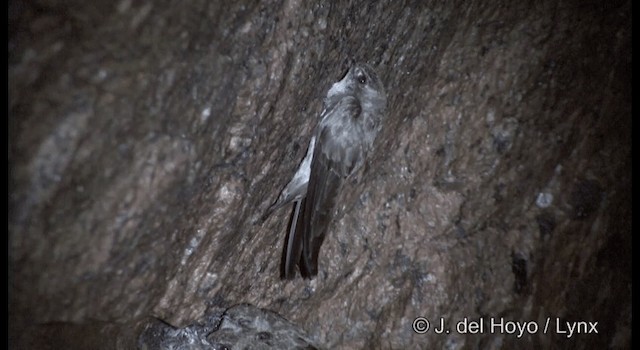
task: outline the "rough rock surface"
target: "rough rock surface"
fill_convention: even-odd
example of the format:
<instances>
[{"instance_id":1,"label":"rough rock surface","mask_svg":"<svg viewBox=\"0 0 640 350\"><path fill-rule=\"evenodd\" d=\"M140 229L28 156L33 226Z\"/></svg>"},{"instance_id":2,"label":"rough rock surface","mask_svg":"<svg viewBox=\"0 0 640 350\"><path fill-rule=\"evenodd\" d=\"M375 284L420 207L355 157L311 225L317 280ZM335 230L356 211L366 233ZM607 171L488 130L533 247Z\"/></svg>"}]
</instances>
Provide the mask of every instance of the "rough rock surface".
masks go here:
<instances>
[{"instance_id":1,"label":"rough rock surface","mask_svg":"<svg viewBox=\"0 0 640 350\"><path fill-rule=\"evenodd\" d=\"M629 348L631 338L631 1L462 2L342 1L323 5L300 1L162 1L147 2L121 1L13 1L9 3L9 342L12 348L46 348L55 342L75 347L130 348L156 318L179 330L239 303L247 303L278 313L304 330L312 342L323 348ZM342 192L333 227L322 248L316 280L279 280L281 256L289 212L281 209L262 224L258 220L286 183L302 157L327 87L342 76L351 58L374 64L387 88L390 114L376 142L376 152L359 177ZM501 319L540 328L522 335L501 333L488 327ZM485 326L477 335L461 334L455 325L466 318ZM432 329L420 335L411 328L417 316L432 321ZM567 322L585 322L583 332L569 336ZM434 329L442 316L452 332L438 335Z\"/></svg>"},{"instance_id":2,"label":"rough rock surface","mask_svg":"<svg viewBox=\"0 0 640 350\"><path fill-rule=\"evenodd\" d=\"M248 304L240 304L232 307L221 313L215 313L190 326L179 329L158 320L153 320L146 322L138 340L138 349L175 349L204 350L255 349L310 350L318 348L303 330L272 311L260 309Z\"/></svg>"}]
</instances>

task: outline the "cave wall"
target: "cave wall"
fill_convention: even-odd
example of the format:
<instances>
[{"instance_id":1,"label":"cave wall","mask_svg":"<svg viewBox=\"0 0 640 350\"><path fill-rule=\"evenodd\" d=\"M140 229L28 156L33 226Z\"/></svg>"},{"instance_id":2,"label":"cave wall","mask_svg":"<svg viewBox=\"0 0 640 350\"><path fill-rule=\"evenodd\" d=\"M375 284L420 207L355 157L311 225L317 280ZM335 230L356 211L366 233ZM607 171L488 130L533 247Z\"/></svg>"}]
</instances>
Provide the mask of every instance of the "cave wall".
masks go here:
<instances>
[{"instance_id":1,"label":"cave wall","mask_svg":"<svg viewBox=\"0 0 640 350\"><path fill-rule=\"evenodd\" d=\"M9 3L9 341L15 347L69 334L110 347L127 347L150 317L181 328L243 302L276 312L305 330L316 343L327 348L452 348L629 347L631 336L631 2L457 2L345 1L322 5L296 1L239 1L223 5L205 1L121 2L30 1ZM389 110L373 156L363 171L342 190L331 231L321 251L319 276L313 280L280 281L280 263L289 210L283 208L263 222L259 219L292 175L306 149L327 89L343 75L352 59L374 65L387 89ZM523 335L499 333L461 334L453 326L464 317L488 325L494 320L533 322L541 329ZM453 328L450 334L415 333L411 324L420 316L436 324L443 317ZM566 335L566 322L597 322L597 333ZM552 331L541 332L548 320Z\"/></svg>"}]
</instances>

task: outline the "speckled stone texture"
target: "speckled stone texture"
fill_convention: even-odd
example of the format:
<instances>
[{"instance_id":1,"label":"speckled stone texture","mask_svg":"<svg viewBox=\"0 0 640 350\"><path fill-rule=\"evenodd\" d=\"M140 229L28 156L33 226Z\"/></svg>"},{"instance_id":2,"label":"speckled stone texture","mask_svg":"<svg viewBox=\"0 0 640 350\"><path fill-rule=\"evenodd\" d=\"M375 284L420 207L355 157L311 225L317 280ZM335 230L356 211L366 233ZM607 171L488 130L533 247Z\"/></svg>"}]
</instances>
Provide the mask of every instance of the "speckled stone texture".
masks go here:
<instances>
[{"instance_id":1,"label":"speckled stone texture","mask_svg":"<svg viewBox=\"0 0 640 350\"><path fill-rule=\"evenodd\" d=\"M318 3L299 1L101 1L9 1L9 119L9 343L11 348L132 348L149 329L182 334L235 305L248 303L262 310L244 319L249 337L269 338L253 325L263 317L288 319L317 348L336 349L452 349L629 348L631 343L631 65L631 1L345 1ZM281 260L289 211L282 208L263 223L259 220L301 161L328 87L343 75L352 59L374 66L387 88L389 115L375 143L375 154L340 195L333 222L320 254L319 275L313 280L280 280ZM520 334L491 331L491 323L498 320L540 327ZM463 334L455 326L466 318L484 327L482 332ZM418 317L425 317L433 327L418 335L411 326ZM597 323L595 334L588 326L568 336L568 325ZM198 337L212 344L223 335L199 330ZM434 328L442 318L451 332L438 334Z\"/></svg>"},{"instance_id":2,"label":"speckled stone texture","mask_svg":"<svg viewBox=\"0 0 640 350\"><path fill-rule=\"evenodd\" d=\"M149 320L145 323L137 344L139 349L210 350L253 349L312 350L318 348L304 331L273 311L261 309L249 304L239 304L231 307L223 312L215 313L200 320L195 324L182 328L173 327L159 320Z\"/></svg>"}]
</instances>

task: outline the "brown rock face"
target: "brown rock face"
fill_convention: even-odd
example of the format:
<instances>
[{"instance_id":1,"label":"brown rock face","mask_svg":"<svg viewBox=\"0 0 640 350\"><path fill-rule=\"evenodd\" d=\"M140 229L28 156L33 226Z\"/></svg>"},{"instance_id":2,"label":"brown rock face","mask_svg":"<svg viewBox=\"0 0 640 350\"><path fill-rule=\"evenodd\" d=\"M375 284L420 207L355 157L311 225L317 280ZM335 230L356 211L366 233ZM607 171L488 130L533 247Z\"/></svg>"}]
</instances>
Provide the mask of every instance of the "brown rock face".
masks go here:
<instances>
[{"instance_id":1,"label":"brown rock face","mask_svg":"<svg viewBox=\"0 0 640 350\"><path fill-rule=\"evenodd\" d=\"M456 2L347 1L322 5L302 1L154 2L119 1L9 2L9 341L11 348L127 348L139 346L150 325L166 321L165 333L199 324L203 349L210 347L231 307L246 303L258 306L247 315L267 313L277 327L292 327L293 344L345 349L378 348L627 348L631 346L631 1ZM259 219L285 185L302 159L327 89L344 74L352 58L374 65L387 89L389 111L372 156L357 177L345 185L320 257L318 276L312 280L280 281L281 258L289 210L278 210L262 224ZM267 345L274 333L258 327L251 334ZM422 335L412 327L421 316L431 323ZM442 319L450 333L437 334ZM242 338L235 344L254 344Z\"/></svg>"}]
</instances>

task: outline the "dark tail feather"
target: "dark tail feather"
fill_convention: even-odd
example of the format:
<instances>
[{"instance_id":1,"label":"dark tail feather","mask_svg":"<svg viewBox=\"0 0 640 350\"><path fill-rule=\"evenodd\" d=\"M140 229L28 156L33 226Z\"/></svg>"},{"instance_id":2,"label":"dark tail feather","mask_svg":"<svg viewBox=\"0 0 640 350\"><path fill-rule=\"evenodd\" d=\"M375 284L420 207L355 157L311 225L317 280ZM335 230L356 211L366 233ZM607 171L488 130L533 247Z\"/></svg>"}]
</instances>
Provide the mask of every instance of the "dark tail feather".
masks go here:
<instances>
[{"instance_id":1,"label":"dark tail feather","mask_svg":"<svg viewBox=\"0 0 640 350\"><path fill-rule=\"evenodd\" d=\"M302 251L303 223L303 209L306 201L304 197L301 201L296 201L292 215L291 223L288 234L285 252L284 273L284 279L291 279L295 278L296 270L296 265L300 260Z\"/></svg>"}]
</instances>

